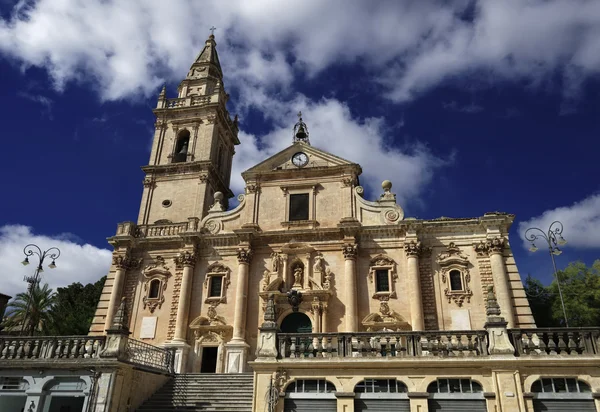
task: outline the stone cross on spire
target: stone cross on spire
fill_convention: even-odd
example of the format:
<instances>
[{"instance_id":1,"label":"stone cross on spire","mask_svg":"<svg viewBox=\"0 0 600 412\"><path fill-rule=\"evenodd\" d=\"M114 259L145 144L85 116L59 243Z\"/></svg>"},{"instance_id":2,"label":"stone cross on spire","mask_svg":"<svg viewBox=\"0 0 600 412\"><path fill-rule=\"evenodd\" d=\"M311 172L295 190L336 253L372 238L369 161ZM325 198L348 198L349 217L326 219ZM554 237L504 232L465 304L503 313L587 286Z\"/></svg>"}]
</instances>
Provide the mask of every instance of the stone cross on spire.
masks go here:
<instances>
[{"instance_id":1,"label":"stone cross on spire","mask_svg":"<svg viewBox=\"0 0 600 412\"><path fill-rule=\"evenodd\" d=\"M213 26L209 29L211 32L211 36L214 36L214 32L217 28Z\"/></svg>"}]
</instances>

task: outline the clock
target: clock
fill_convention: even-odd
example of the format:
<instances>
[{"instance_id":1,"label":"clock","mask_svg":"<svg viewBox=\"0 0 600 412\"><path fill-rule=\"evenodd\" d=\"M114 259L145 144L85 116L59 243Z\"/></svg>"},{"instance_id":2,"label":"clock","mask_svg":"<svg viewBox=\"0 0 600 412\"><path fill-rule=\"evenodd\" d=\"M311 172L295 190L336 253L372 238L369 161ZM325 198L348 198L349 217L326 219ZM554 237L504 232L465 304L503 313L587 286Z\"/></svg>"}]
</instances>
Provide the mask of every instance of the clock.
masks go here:
<instances>
[{"instance_id":1,"label":"clock","mask_svg":"<svg viewBox=\"0 0 600 412\"><path fill-rule=\"evenodd\" d=\"M298 167L303 167L307 165L308 163L308 156L303 152L298 152L293 155L291 160L294 165Z\"/></svg>"}]
</instances>

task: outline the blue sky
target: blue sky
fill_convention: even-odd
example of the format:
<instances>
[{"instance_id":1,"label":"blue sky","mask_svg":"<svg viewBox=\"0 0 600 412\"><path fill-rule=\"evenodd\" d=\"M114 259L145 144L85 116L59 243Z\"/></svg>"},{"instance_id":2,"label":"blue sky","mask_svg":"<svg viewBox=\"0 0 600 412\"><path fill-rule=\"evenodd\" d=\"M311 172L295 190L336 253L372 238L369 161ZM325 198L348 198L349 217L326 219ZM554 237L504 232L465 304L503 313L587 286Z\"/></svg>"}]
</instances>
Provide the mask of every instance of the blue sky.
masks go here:
<instances>
[{"instance_id":1,"label":"blue sky","mask_svg":"<svg viewBox=\"0 0 600 412\"><path fill-rule=\"evenodd\" d=\"M548 226L555 218L563 221L568 243L558 261L560 268L577 259L589 263L600 257L600 181L597 163L600 149L600 2L581 0L508 0L504 2L450 1L303 2L294 5L275 1L127 1L115 2L63 0L14 1L0 0L0 109L3 116L2 186L4 195L0 207L0 254L8 281L0 292L13 294L23 289L22 247L31 240L46 248L57 244L63 251L56 270L44 274L53 287L79 280L91 282L106 272L111 258L105 238L114 234L117 222L137 219L143 176L139 166L147 164L153 129L153 108L162 83L167 84L169 98L176 96L176 89L213 26L230 99L229 111L240 115L240 145L234 158L233 192L239 193L243 188L240 172L290 144L296 111L302 110L314 145L363 165L362 182L370 199L379 195L381 180L389 178L407 215L420 218L480 216L492 210L517 214L510 238L520 271L550 282L551 263L547 253L529 254L521 241L522 229L532 225Z\"/></svg>"}]
</instances>

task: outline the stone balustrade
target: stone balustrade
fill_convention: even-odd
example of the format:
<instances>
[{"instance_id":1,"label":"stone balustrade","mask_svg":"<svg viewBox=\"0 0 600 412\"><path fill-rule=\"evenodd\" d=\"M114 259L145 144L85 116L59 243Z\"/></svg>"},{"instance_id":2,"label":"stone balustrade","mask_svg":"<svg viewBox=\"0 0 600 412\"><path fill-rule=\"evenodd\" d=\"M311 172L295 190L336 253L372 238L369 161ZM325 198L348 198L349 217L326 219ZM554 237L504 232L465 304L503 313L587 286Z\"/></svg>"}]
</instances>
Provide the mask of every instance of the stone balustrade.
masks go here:
<instances>
[{"instance_id":1,"label":"stone balustrade","mask_svg":"<svg viewBox=\"0 0 600 412\"><path fill-rule=\"evenodd\" d=\"M433 357L478 356L487 355L486 331L433 331L431 332L370 332L348 333L281 333L277 334L278 353L280 358L318 358L341 357L351 358L366 357L389 357L400 358L429 356Z\"/></svg>"},{"instance_id":2,"label":"stone balustrade","mask_svg":"<svg viewBox=\"0 0 600 412\"><path fill-rule=\"evenodd\" d=\"M515 348L515 356L531 355L535 356L554 355L569 355L573 356L582 355L597 355L600 335L600 328L540 328L536 329L510 329L509 332L511 340Z\"/></svg>"},{"instance_id":3,"label":"stone balustrade","mask_svg":"<svg viewBox=\"0 0 600 412\"><path fill-rule=\"evenodd\" d=\"M176 236L184 232L197 231L197 223L196 219L191 219L187 222L173 223L160 223L141 225L137 225L132 222L118 223L116 235L119 236L130 236L138 238L151 238Z\"/></svg>"},{"instance_id":4,"label":"stone balustrade","mask_svg":"<svg viewBox=\"0 0 600 412\"><path fill-rule=\"evenodd\" d=\"M210 103L211 101L211 96L191 96L189 97L179 98L175 98L167 99L166 104L166 108L171 109L181 108L185 107L198 106Z\"/></svg>"},{"instance_id":5,"label":"stone balustrade","mask_svg":"<svg viewBox=\"0 0 600 412\"><path fill-rule=\"evenodd\" d=\"M0 337L0 360L18 359L25 360L29 359L33 360L40 359L71 359L98 358L100 353L104 346L106 340L106 336L66 336L44 337Z\"/></svg>"},{"instance_id":6,"label":"stone balustrade","mask_svg":"<svg viewBox=\"0 0 600 412\"><path fill-rule=\"evenodd\" d=\"M138 225L136 230L135 237L141 238L143 237L147 238L154 237L163 237L174 236L184 232L187 230L188 225L187 221L182 223L164 224Z\"/></svg>"}]
</instances>

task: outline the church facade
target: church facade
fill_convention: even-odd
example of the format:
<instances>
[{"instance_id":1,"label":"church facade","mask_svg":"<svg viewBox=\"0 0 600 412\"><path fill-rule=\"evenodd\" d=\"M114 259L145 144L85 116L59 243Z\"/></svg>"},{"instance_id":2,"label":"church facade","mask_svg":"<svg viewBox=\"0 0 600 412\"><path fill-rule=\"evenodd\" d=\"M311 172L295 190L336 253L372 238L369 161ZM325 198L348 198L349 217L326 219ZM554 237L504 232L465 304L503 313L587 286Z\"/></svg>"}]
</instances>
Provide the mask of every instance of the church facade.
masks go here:
<instances>
[{"instance_id":1,"label":"church facade","mask_svg":"<svg viewBox=\"0 0 600 412\"><path fill-rule=\"evenodd\" d=\"M176 373L254 373L253 410L416 410L532 411L548 405L558 411L570 402L581 410L597 410L596 391L600 390L596 332L581 330L537 330L507 236L515 216L497 211L472 218L441 218L424 220L407 217L396 199L391 181L384 180L379 198L367 199L359 181L362 166L311 145L308 127L301 118L290 132L290 146L244 172L245 190L229 208L233 194L229 187L235 145L239 145L237 116L232 119L226 108L227 98L215 40L212 34L178 89L178 98L168 98L163 87L155 109L156 127L149 163L146 167L138 222L121 222L110 242L114 247L113 262L89 335L104 335L122 302L130 316L131 338L175 351Z\"/></svg>"}]
</instances>

